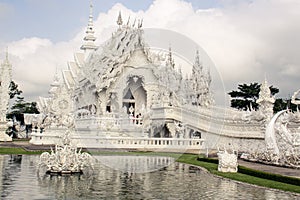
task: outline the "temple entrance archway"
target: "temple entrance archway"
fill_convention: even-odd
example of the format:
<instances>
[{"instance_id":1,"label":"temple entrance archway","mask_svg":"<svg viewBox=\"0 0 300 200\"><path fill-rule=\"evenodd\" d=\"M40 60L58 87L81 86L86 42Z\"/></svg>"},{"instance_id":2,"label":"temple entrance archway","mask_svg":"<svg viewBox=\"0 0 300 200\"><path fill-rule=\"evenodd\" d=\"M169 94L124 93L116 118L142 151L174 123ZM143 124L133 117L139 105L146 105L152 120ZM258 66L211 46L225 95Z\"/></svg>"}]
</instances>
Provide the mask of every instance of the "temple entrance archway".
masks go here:
<instances>
[{"instance_id":1,"label":"temple entrance archway","mask_svg":"<svg viewBox=\"0 0 300 200\"><path fill-rule=\"evenodd\" d=\"M133 114L134 116L135 112L135 99L132 93L130 88L129 87L124 97L123 98L123 107L126 107L127 113L128 114Z\"/></svg>"},{"instance_id":2,"label":"temple entrance archway","mask_svg":"<svg viewBox=\"0 0 300 200\"><path fill-rule=\"evenodd\" d=\"M143 86L143 83L142 78L136 77L135 76L129 78L127 87L126 87L123 92L124 96L123 94L122 106L125 107L126 107L127 113L127 114L131 114L134 116L140 115L142 112L146 107L146 103L147 98L146 91Z\"/></svg>"}]
</instances>

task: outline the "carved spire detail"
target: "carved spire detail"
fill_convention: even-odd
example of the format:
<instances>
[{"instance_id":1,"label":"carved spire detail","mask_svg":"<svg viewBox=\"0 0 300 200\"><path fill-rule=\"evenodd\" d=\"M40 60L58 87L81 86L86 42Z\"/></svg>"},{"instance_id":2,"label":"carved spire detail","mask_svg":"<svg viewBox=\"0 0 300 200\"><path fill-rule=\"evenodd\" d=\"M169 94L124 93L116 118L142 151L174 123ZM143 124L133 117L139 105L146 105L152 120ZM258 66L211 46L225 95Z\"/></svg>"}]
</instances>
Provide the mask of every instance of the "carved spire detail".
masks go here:
<instances>
[{"instance_id":1,"label":"carved spire detail","mask_svg":"<svg viewBox=\"0 0 300 200\"><path fill-rule=\"evenodd\" d=\"M6 49L6 61L8 61L8 46Z\"/></svg>"},{"instance_id":2,"label":"carved spire detail","mask_svg":"<svg viewBox=\"0 0 300 200\"><path fill-rule=\"evenodd\" d=\"M119 29L123 23L122 16L121 15L121 11L119 11L118 19L117 20L117 24L119 25ZM128 21L129 21L129 20L128 19Z\"/></svg>"},{"instance_id":3,"label":"carved spire detail","mask_svg":"<svg viewBox=\"0 0 300 200\"><path fill-rule=\"evenodd\" d=\"M96 50L97 48L97 47L94 42L95 42L96 38L94 35L95 31L94 33L93 16L93 7L92 0L90 2L90 11L88 24L86 32L86 36L84 38L84 44L80 48L86 52L88 50Z\"/></svg>"},{"instance_id":4,"label":"carved spire detail","mask_svg":"<svg viewBox=\"0 0 300 200\"><path fill-rule=\"evenodd\" d=\"M269 89L268 83L266 77L265 78L265 79L263 83L262 83L260 87L259 98L256 102L260 104L263 102L268 102L272 104L276 101L275 100L273 96L271 94L270 87Z\"/></svg>"},{"instance_id":5,"label":"carved spire detail","mask_svg":"<svg viewBox=\"0 0 300 200\"><path fill-rule=\"evenodd\" d=\"M172 66L174 69L175 65L175 64L172 53L171 44L169 47L168 57L166 63L168 65Z\"/></svg>"},{"instance_id":6,"label":"carved spire detail","mask_svg":"<svg viewBox=\"0 0 300 200\"><path fill-rule=\"evenodd\" d=\"M0 122L6 121L6 113L9 106L9 86L11 82L12 76L12 66L9 61L8 58L8 47L6 50L5 59L3 63L1 64L0 69L0 97L1 101L0 102ZM1 135L1 131L0 133Z\"/></svg>"}]
</instances>

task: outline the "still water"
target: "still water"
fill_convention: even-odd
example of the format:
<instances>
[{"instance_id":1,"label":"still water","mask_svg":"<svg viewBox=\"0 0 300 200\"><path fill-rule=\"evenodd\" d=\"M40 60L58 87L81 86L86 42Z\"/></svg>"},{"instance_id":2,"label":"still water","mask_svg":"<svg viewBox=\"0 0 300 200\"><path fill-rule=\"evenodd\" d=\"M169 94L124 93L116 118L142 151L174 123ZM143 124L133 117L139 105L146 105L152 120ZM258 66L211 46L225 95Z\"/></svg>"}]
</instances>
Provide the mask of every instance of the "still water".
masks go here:
<instances>
[{"instance_id":1,"label":"still water","mask_svg":"<svg viewBox=\"0 0 300 200\"><path fill-rule=\"evenodd\" d=\"M248 199L300 199L300 195L256 187L234 182L216 177L196 167L174 162L171 158L146 156L99 156L93 173L86 173L82 175L64 176L54 176L46 175L37 169L37 165L39 157L32 155L15 156L5 155L0 155L0 193L1 199L107 199Z\"/></svg>"}]
</instances>

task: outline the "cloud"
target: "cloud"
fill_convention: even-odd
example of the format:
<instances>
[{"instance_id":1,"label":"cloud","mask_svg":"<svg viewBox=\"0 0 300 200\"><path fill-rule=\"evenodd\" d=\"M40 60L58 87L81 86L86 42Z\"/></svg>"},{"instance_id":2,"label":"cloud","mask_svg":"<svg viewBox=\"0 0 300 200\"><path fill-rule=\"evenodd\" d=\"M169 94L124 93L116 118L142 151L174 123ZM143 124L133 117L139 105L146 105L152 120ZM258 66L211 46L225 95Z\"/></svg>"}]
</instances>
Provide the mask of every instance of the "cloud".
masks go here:
<instances>
[{"instance_id":1,"label":"cloud","mask_svg":"<svg viewBox=\"0 0 300 200\"><path fill-rule=\"evenodd\" d=\"M194 9L191 4L181 0L155 0L147 10L135 12L118 3L105 13L95 14L95 27L98 45L108 39L116 28L116 20L119 10L122 14L125 24L129 16L132 20L136 18L144 18L144 28L161 28L179 32L197 42L204 49L214 62L225 83L226 92L236 88L237 84L241 83L262 81L266 73L269 82L280 89L280 96L286 97L298 89L300 66L299 48L300 44L300 4L298 0L256 0L239 2L233 1L222 1L222 6L217 8L203 9ZM47 39L35 38L27 38L7 44L12 55L12 62L14 66L14 78L18 81L25 93L35 96L40 94L45 95L52 80L56 68L67 68L66 62L72 59L73 53L79 50L86 27L81 27L80 32L68 41L58 43L54 43ZM195 46L190 49L194 51Z\"/></svg>"},{"instance_id":2,"label":"cloud","mask_svg":"<svg viewBox=\"0 0 300 200\"><path fill-rule=\"evenodd\" d=\"M77 47L73 47L79 44L75 42L68 42L52 43L50 40L33 37L34 38L25 38L21 40L13 42L9 44L9 51L10 61L13 65L13 80L15 80L23 91L25 96L30 99L35 100L38 96L42 95L43 96L47 95L50 83L52 82L56 69L62 69L66 68L67 61L72 59L73 53Z\"/></svg>"}]
</instances>

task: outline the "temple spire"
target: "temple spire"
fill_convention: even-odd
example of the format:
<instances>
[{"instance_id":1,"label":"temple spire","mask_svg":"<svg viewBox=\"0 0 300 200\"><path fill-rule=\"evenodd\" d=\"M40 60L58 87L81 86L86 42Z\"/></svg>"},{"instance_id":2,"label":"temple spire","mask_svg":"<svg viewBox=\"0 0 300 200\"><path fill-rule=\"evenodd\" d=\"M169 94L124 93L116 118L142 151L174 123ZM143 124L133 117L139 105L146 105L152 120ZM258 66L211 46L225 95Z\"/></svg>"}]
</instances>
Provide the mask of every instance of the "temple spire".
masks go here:
<instances>
[{"instance_id":1,"label":"temple spire","mask_svg":"<svg viewBox=\"0 0 300 200\"><path fill-rule=\"evenodd\" d=\"M171 44L170 46L169 44L169 51L168 55L167 64L172 66L174 69L175 64L172 54Z\"/></svg>"},{"instance_id":2,"label":"temple spire","mask_svg":"<svg viewBox=\"0 0 300 200\"><path fill-rule=\"evenodd\" d=\"M6 47L6 61L8 61L8 47Z\"/></svg>"},{"instance_id":3,"label":"temple spire","mask_svg":"<svg viewBox=\"0 0 300 200\"><path fill-rule=\"evenodd\" d=\"M195 63L200 64L199 50L197 48L196 53Z\"/></svg>"},{"instance_id":4,"label":"temple spire","mask_svg":"<svg viewBox=\"0 0 300 200\"><path fill-rule=\"evenodd\" d=\"M97 47L94 42L95 42L96 38L94 35L95 31L94 33L93 16L93 7L92 0L90 2L90 11L88 24L86 32L86 36L84 38L84 43L81 47L81 49L85 51L85 52L89 51L89 52L93 51L97 49Z\"/></svg>"},{"instance_id":5,"label":"temple spire","mask_svg":"<svg viewBox=\"0 0 300 200\"><path fill-rule=\"evenodd\" d=\"M12 138L7 135L6 132L6 125L4 125L8 122L6 120L6 116L9 106L9 101L10 97L9 92L10 91L9 88L11 82L12 70L12 66L9 62L8 57L8 49L7 47L6 52L5 59L3 63L1 63L0 70L0 101L1 99L0 106L0 141L12 141Z\"/></svg>"},{"instance_id":6,"label":"temple spire","mask_svg":"<svg viewBox=\"0 0 300 200\"><path fill-rule=\"evenodd\" d=\"M9 58L9 57L8 53L9 55L8 51L8 47L6 47L5 57L5 61L4 59L3 64L8 65L10 65Z\"/></svg>"},{"instance_id":7,"label":"temple spire","mask_svg":"<svg viewBox=\"0 0 300 200\"><path fill-rule=\"evenodd\" d=\"M195 62L193 68L196 68L194 67L199 68L195 70L201 69L200 70L202 71L203 67L201 63L200 62L200 58L199 51L197 48L196 53Z\"/></svg>"},{"instance_id":8,"label":"temple spire","mask_svg":"<svg viewBox=\"0 0 300 200\"><path fill-rule=\"evenodd\" d=\"M120 30L123 23L122 16L121 15L121 11L119 11L118 20L117 18L117 23L119 27Z\"/></svg>"}]
</instances>

